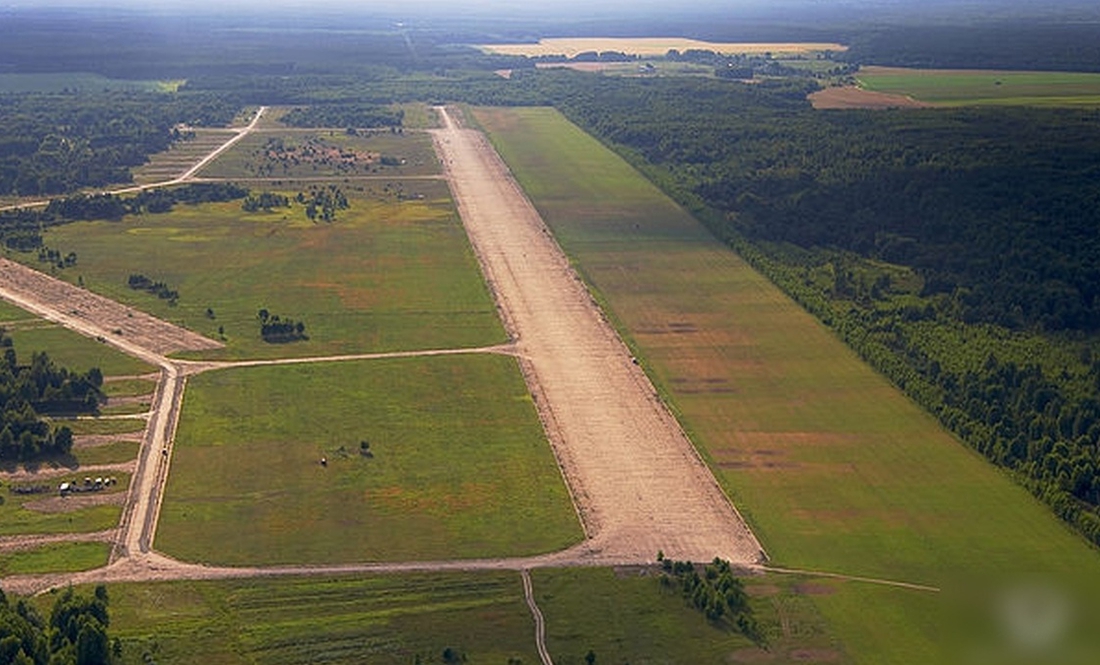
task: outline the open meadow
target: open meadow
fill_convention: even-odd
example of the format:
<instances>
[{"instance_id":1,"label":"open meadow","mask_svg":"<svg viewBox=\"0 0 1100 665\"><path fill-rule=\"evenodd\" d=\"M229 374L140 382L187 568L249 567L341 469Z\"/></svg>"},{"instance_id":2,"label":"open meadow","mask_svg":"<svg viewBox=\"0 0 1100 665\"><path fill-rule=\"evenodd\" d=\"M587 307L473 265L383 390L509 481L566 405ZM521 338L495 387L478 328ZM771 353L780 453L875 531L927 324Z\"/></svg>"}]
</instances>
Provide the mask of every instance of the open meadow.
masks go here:
<instances>
[{"instance_id":1,"label":"open meadow","mask_svg":"<svg viewBox=\"0 0 1100 665\"><path fill-rule=\"evenodd\" d=\"M868 91L912 97L917 100L943 106L990 105L1072 106L1100 106L1100 73L967 70L917 69L871 66L865 66L855 75L861 86Z\"/></svg>"},{"instance_id":2,"label":"open meadow","mask_svg":"<svg viewBox=\"0 0 1100 665\"><path fill-rule=\"evenodd\" d=\"M250 368L206 373L189 382L157 539L157 548L183 560L236 565L424 560L518 555L557 551L584 537L567 491L513 358L495 355L469 355Z\"/></svg>"},{"instance_id":3,"label":"open meadow","mask_svg":"<svg viewBox=\"0 0 1100 665\"><path fill-rule=\"evenodd\" d=\"M1100 557L1021 488L962 445L807 314L712 236L630 167L551 109L478 109L476 115L586 280L590 283L734 501L750 523L776 565L945 586L965 576L1003 581L1027 572L1041 571L1071 579L1075 589L1100 584ZM852 582L812 599L856 662L925 663L933 653L941 659L944 600L928 591L877 588ZM869 615L889 620L868 623Z\"/></svg>"},{"instance_id":4,"label":"open meadow","mask_svg":"<svg viewBox=\"0 0 1100 665\"><path fill-rule=\"evenodd\" d=\"M80 280L90 290L226 343L224 350L202 352L202 357L276 357L475 346L499 343L506 338L443 181L384 181L338 184L350 207L336 212L333 222L309 221L303 205L293 200L290 207L246 213L240 201L178 206L168 214L129 216L120 221L79 222L48 230L45 242L78 253L79 265L53 274L74 283ZM304 324L307 340L279 344L265 343L260 334L259 310ZM129 286L130 275L142 275L179 293L174 303ZM283 181L272 189L292 198L324 183ZM15 255L17 259L36 265L33 255Z\"/></svg>"}]
</instances>

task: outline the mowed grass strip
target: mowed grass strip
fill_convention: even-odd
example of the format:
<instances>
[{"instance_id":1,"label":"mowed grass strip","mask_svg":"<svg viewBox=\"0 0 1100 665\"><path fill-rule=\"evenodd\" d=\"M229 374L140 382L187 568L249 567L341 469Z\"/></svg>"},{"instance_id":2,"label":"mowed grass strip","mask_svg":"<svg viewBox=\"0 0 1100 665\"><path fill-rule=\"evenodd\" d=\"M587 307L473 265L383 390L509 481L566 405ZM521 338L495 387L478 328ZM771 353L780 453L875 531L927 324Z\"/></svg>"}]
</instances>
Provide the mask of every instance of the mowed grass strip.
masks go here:
<instances>
[{"instance_id":1,"label":"mowed grass strip","mask_svg":"<svg viewBox=\"0 0 1100 665\"><path fill-rule=\"evenodd\" d=\"M916 99L941 105L974 105L978 104L1050 106L1100 106L1100 74L1079 72L1037 72L1023 71L918 69L869 66L860 68L857 78L863 87L871 91L910 96Z\"/></svg>"},{"instance_id":2,"label":"mowed grass strip","mask_svg":"<svg viewBox=\"0 0 1100 665\"><path fill-rule=\"evenodd\" d=\"M181 205L169 214L132 216L117 222L104 221L69 224L46 231L48 244L79 253L79 274L67 269L57 276L74 282L81 276L88 289L226 343L226 349L190 355L227 358L276 357L477 346L502 342L506 337L444 182L426 181L404 186L419 197L401 200L383 190L386 184L338 184L350 200L351 209L339 211L333 223L309 222L301 205L268 213L244 213L240 201L193 206ZM285 344L269 344L260 339L259 309L304 323L309 340ZM179 292L177 306L150 294L127 287L131 274L142 274ZM282 192L293 197L299 188Z\"/></svg>"},{"instance_id":3,"label":"mowed grass strip","mask_svg":"<svg viewBox=\"0 0 1100 665\"><path fill-rule=\"evenodd\" d=\"M1088 585L1100 580L1100 557L1027 493L940 428L936 422L862 362L822 326L703 229L629 166L551 109L481 109L476 114L573 261L611 310L610 314L642 356L654 380L777 564L939 585L977 574L1005 580L1022 571L1051 571ZM844 641L867 648L852 653L861 662L929 662L918 656L937 646L927 600L917 592L863 595L853 586L863 608L860 616L894 616L890 624L865 621L848 611L857 604L824 599L818 604Z\"/></svg>"},{"instance_id":4,"label":"mowed grass strip","mask_svg":"<svg viewBox=\"0 0 1100 665\"><path fill-rule=\"evenodd\" d=\"M444 650L450 649L470 663L538 663L532 619L524 601L519 574L490 572L323 578L311 577L204 582L167 582L109 585L111 637L118 637L122 648L121 665L154 661L163 665L274 663L331 663L394 665L441 663ZM47 615L54 598L46 594L34 601Z\"/></svg>"},{"instance_id":5,"label":"mowed grass strip","mask_svg":"<svg viewBox=\"0 0 1100 665\"><path fill-rule=\"evenodd\" d=\"M522 555L559 550L583 538L571 501L513 358L479 355L251 368L206 373L189 382L156 542L157 548L184 560L237 565L255 564L425 560ZM360 453L363 440L369 441L370 458Z\"/></svg>"},{"instance_id":6,"label":"mowed grass strip","mask_svg":"<svg viewBox=\"0 0 1100 665\"><path fill-rule=\"evenodd\" d=\"M96 542L73 542L52 544L30 549L13 551L0 552L0 576L60 572L76 572L88 570L106 565L111 547L110 543Z\"/></svg>"}]
</instances>

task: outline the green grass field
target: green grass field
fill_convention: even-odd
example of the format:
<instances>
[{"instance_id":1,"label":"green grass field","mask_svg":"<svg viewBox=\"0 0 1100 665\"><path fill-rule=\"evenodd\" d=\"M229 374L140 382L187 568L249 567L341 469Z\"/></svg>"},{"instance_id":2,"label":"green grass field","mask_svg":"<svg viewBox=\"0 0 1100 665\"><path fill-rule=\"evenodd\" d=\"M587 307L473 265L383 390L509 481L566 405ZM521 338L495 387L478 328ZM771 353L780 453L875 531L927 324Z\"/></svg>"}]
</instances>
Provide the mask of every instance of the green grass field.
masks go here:
<instances>
[{"instance_id":1,"label":"green grass field","mask_svg":"<svg viewBox=\"0 0 1100 665\"><path fill-rule=\"evenodd\" d=\"M61 572L75 572L93 569L106 564L110 549L110 544L98 542L79 542L54 544L28 550L13 552L0 552L0 575L5 576L10 575Z\"/></svg>"},{"instance_id":2,"label":"green grass field","mask_svg":"<svg viewBox=\"0 0 1100 665\"><path fill-rule=\"evenodd\" d=\"M921 101L952 106L963 105L1100 106L1100 73L967 70L927 70L881 67L862 67L856 77L863 87L872 91L910 96Z\"/></svg>"},{"instance_id":3,"label":"green grass field","mask_svg":"<svg viewBox=\"0 0 1100 665\"><path fill-rule=\"evenodd\" d=\"M0 74L0 93L54 92L75 91L100 92L109 90L146 91L166 92L178 87L178 82L145 80L134 80L112 79L96 74L78 72L66 73L44 73L8 73Z\"/></svg>"},{"instance_id":4,"label":"green grass field","mask_svg":"<svg viewBox=\"0 0 1100 665\"><path fill-rule=\"evenodd\" d=\"M1002 581L1032 570L1067 575L1079 586L1100 583L1100 557L1024 491L941 429L935 421L869 368L817 322L721 244L630 167L556 113L546 109L478 110L477 116L579 270L598 291L721 482L744 513L776 564L944 585L964 576L985 576ZM941 603L921 591L891 592L851 584L842 592L813 599L857 662L923 663L936 650ZM870 616L888 617L890 621L868 622Z\"/></svg>"},{"instance_id":5,"label":"green grass field","mask_svg":"<svg viewBox=\"0 0 1100 665\"><path fill-rule=\"evenodd\" d=\"M334 223L310 223L298 205L284 212L245 214L239 202L179 207L169 214L128 217L120 222L85 222L57 227L46 232L47 244L79 253L79 268L62 271L59 277L75 282L81 277L89 289L217 339L223 330L227 349L203 354L224 357L273 357L487 345L504 341L505 335L443 181L418 181L403 185L404 191L424 198L400 201L384 184L342 184L352 208L339 212ZM260 339L257 312L261 309L305 323L309 341L270 345ZM178 306L127 286L128 276L136 272L166 283L180 294Z\"/></svg>"},{"instance_id":6,"label":"green grass field","mask_svg":"<svg viewBox=\"0 0 1100 665\"><path fill-rule=\"evenodd\" d=\"M157 538L157 548L184 560L236 564L425 560L515 555L555 551L579 541L583 536L564 484L513 358L482 355L249 368L203 374L189 382ZM359 454L362 440L368 440L373 458Z\"/></svg>"}]
</instances>

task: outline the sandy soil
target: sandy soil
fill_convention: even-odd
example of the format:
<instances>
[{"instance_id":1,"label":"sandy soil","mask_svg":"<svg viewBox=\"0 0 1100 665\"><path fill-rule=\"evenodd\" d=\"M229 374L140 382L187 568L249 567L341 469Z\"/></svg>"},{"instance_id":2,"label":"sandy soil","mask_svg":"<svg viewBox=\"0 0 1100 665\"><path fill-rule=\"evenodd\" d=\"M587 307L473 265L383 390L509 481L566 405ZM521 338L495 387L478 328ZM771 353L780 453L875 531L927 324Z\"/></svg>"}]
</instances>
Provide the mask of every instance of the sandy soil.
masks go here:
<instances>
[{"instance_id":1,"label":"sandy soil","mask_svg":"<svg viewBox=\"0 0 1100 665\"><path fill-rule=\"evenodd\" d=\"M924 108L934 106L907 96L870 91L855 87L829 87L811 94L808 97L815 109L857 109Z\"/></svg>"},{"instance_id":2,"label":"sandy soil","mask_svg":"<svg viewBox=\"0 0 1100 665\"><path fill-rule=\"evenodd\" d=\"M0 297L48 319L120 347L132 345L162 356L179 351L221 348L222 344L106 298L54 278L5 258L0 258Z\"/></svg>"},{"instance_id":3,"label":"sandy soil","mask_svg":"<svg viewBox=\"0 0 1100 665\"><path fill-rule=\"evenodd\" d=\"M445 128L433 133L467 232L519 353L520 363L588 535L584 558L610 563L652 562L659 549L672 558L708 561L717 555L743 565L761 561L762 549L651 385L573 270L538 214L481 132L458 127L449 110L441 110Z\"/></svg>"}]
</instances>

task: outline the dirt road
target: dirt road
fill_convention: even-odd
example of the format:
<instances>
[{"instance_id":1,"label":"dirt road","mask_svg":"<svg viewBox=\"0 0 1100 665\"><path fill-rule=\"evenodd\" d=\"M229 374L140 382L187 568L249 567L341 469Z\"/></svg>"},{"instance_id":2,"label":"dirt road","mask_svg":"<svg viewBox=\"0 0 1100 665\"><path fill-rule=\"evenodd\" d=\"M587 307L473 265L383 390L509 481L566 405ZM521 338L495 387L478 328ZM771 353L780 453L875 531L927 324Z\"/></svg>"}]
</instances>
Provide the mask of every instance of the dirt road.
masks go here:
<instances>
[{"instance_id":1,"label":"dirt road","mask_svg":"<svg viewBox=\"0 0 1100 665\"><path fill-rule=\"evenodd\" d=\"M707 562L717 555L743 565L762 561L763 551L621 340L607 322L541 219L482 133L459 127L450 110L440 108L444 128L432 132L463 222L517 348L525 376L589 537L585 558L610 563L652 562L659 550L674 558Z\"/></svg>"}]
</instances>

